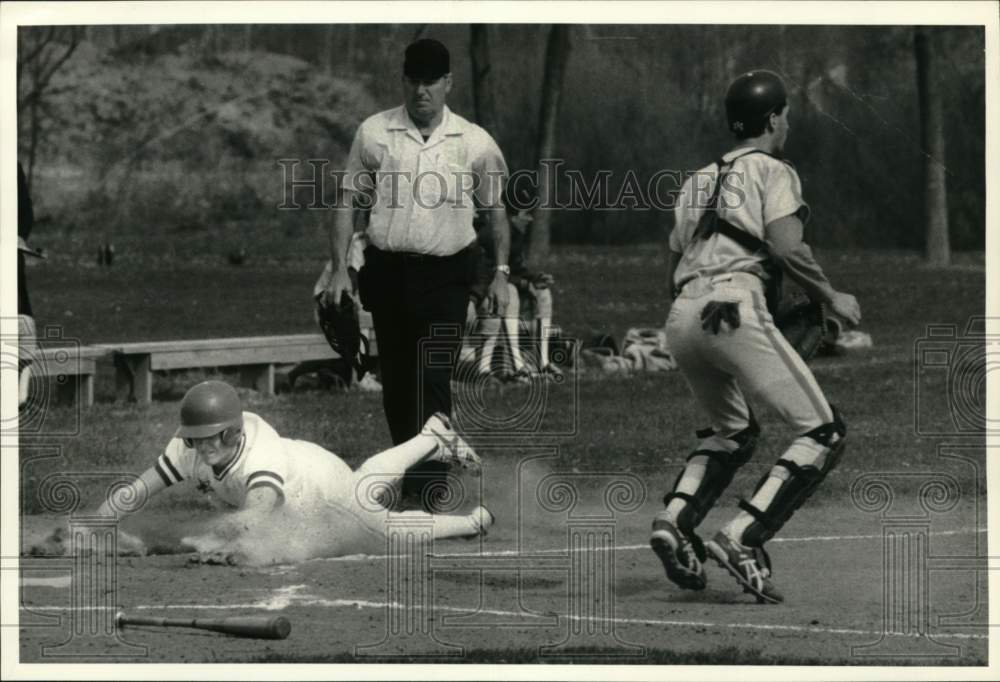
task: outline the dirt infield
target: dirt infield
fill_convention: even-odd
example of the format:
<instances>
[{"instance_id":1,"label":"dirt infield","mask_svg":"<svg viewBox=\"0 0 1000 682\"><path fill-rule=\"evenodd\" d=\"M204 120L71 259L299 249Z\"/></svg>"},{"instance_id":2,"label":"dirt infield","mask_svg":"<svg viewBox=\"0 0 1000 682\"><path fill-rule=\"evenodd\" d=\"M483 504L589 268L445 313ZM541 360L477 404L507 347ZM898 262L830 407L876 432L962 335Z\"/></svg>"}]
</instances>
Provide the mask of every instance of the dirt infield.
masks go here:
<instances>
[{"instance_id":1,"label":"dirt infield","mask_svg":"<svg viewBox=\"0 0 1000 682\"><path fill-rule=\"evenodd\" d=\"M983 270L951 270L947 279L919 265L917 257L843 252L832 259L835 276L858 285L875 344L871 350L813 361L825 393L845 411L850 431L847 456L769 546L784 605L760 606L712 563L706 591L684 593L668 582L647 544L650 522L686 459L702 417L678 373L620 375L570 371L561 385L506 387L464 384L457 393L455 418L487 464L482 479L465 481L463 510L482 501L499 519L483 542L449 541L415 553L324 559L257 568L190 565L188 555L165 554L107 562L21 555L20 657L23 662L367 662L713 664L986 665L988 652L985 464L988 450L981 431L961 427L962 408L979 397L955 404L953 378L986 374L964 373L920 364L930 322L953 325L952 357L981 343L962 336L983 308ZM114 402L110 386L86 412L53 405L38 431L20 433L22 551L60 520L36 514L80 513L96 508L110 483L148 468L176 430L178 396L196 377L158 377L166 387L151 406ZM608 251L589 247L558 252L552 266L563 288L559 319L567 332L586 340L589 329L621 332L631 324L663 320L659 252L642 248ZM322 444L355 467L390 442L379 394L302 391L268 397L245 395L247 409L264 416L281 434ZM291 636L281 641L246 640L208 632L141 627L115 631L112 618L118 609L145 616L212 617L255 614L282 614L292 621ZM192 529L212 522L205 494L177 486L122 523L153 547L169 547ZM71 320L124 328L122 339L169 338L173 317L102 319L95 272L79 268L72 281L50 280L50 302L75 291L86 292ZM747 493L774 462L790 435L774 416L764 413L761 446L700 528L706 539L735 512L735 496ZM233 305L207 306L191 309L190 328L203 336L256 333L306 330L274 316L260 329ZM152 288L182 292L205 271L189 268L149 274ZM293 311L296 287L267 287L285 298L266 309ZM220 285L223 303L246 295L240 276ZM281 281L294 269L262 268L253 281ZM519 426L477 427L471 417L507 418ZM523 430L515 418L527 404L538 407ZM133 290L100 272L102 286ZM69 331L89 341L105 340L83 328ZM314 268L305 267L300 282L308 292Z\"/></svg>"},{"instance_id":2,"label":"dirt infield","mask_svg":"<svg viewBox=\"0 0 1000 682\"><path fill-rule=\"evenodd\" d=\"M534 514L523 524L508 516L482 542L453 541L435 544L432 556L417 551L414 562L374 555L312 560L297 565L248 568L191 565L183 554L117 560L117 588L82 606L63 559L31 559L22 574L21 661L194 662L233 661L442 661L446 662L773 663L986 665L985 601L985 558L985 539L976 505L963 504L943 513L896 527L858 509L822 504L802 511L770 546L784 605L759 606L716 566L709 566L709 586L704 592L682 592L667 582L647 545L647 522L659 503L650 501L609 521L589 513L559 524ZM292 621L291 637L282 641L249 640L200 631L150 628L102 629L117 608L141 615L212 617L245 614L283 614ZM713 529L731 510L714 511L704 528ZM902 561L904 580L893 579Z\"/></svg>"}]
</instances>

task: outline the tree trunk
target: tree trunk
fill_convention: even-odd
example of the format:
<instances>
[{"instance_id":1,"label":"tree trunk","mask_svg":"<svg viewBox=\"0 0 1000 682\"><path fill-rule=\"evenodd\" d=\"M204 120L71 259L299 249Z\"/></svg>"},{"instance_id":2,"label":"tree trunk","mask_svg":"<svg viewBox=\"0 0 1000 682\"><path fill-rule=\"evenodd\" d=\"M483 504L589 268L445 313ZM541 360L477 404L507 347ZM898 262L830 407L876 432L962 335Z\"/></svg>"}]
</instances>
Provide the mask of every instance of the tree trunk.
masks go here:
<instances>
[{"instance_id":1,"label":"tree trunk","mask_svg":"<svg viewBox=\"0 0 1000 682\"><path fill-rule=\"evenodd\" d=\"M28 155L27 183L28 193L31 194L32 190L39 135L40 122L38 108L38 98L34 98L31 103L30 107L30 135Z\"/></svg>"},{"instance_id":2,"label":"tree trunk","mask_svg":"<svg viewBox=\"0 0 1000 682\"><path fill-rule=\"evenodd\" d=\"M351 73L354 69L357 40L357 26L354 24L348 24L341 29L345 32L344 51L342 69L342 73Z\"/></svg>"},{"instance_id":3,"label":"tree trunk","mask_svg":"<svg viewBox=\"0 0 1000 682\"><path fill-rule=\"evenodd\" d=\"M470 51L472 70L472 90L476 122L496 139L498 133L496 123L495 108L492 87L488 34L489 27L485 24L471 24L470 29Z\"/></svg>"},{"instance_id":4,"label":"tree trunk","mask_svg":"<svg viewBox=\"0 0 1000 682\"><path fill-rule=\"evenodd\" d=\"M557 126L564 72L570 51L568 25L555 24L551 28L548 36L541 102L538 151L539 167L539 205L535 210L529 240L528 261L533 266L545 260L549 254L551 231L551 217L555 200L555 170L552 163L545 162L555 158Z\"/></svg>"},{"instance_id":5,"label":"tree trunk","mask_svg":"<svg viewBox=\"0 0 1000 682\"><path fill-rule=\"evenodd\" d=\"M322 43L320 47L320 66L327 74L332 74L335 69L335 61L337 56L334 47L336 43L336 26L332 24L327 24L322 33Z\"/></svg>"},{"instance_id":6,"label":"tree trunk","mask_svg":"<svg viewBox=\"0 0 1000 682\"><path fill-rule=\"evenodd\" d=\"M934 29L917 28L914 41L916 57L921 126L922 145L924 154L926 258L930 265L943 266L950 264L950 250L946 187L945 146L941 97L936 75L935 62L936 42Z\"/></svg>"}]
</instances>

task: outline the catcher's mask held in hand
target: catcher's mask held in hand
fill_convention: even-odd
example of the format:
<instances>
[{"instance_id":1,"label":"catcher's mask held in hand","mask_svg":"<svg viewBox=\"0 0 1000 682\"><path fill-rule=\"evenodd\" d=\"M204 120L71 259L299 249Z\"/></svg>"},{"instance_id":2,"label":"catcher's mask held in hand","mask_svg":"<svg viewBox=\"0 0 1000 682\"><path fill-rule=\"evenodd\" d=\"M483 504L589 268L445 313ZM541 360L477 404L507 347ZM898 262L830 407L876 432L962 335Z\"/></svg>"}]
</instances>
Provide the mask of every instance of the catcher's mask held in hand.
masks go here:
<instances>
[{"instance_id":1,"label":"catcher's mask held in hand","mask_svg":"<svg viewBox=\"0 0 1000 682\"><path fill-rule=\"evenodd\" d=\"M328 303L323 295L316 296L317 319L324 335L333 350L354 368L359 382L374 367L374 361L369 352L368 341L361 333L360 322L356 306L351 296L345 292L342 296L339 304Z\"/></svg>"}]
</instances>

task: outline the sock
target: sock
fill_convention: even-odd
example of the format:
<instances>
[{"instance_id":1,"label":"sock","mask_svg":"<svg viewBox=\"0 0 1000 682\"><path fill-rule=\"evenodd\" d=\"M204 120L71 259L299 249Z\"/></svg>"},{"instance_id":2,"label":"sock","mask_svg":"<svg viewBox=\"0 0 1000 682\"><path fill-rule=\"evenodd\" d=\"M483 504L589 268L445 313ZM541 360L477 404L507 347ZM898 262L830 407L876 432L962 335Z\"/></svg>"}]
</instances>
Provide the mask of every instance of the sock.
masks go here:
<instances>
[{"instance_id":1,"label":"sock","mask_svg":"<svg viewBox=\"0 0 1000 682\"><path fill-rule=\"evenodd\" d=\"M472 362L475 358L476 349L465 340L464 339L459 353L458 360L459 364L468 362Z\"/></svg>"},{"instance_id":2,"label":"sock","mask_svg":"<svg viewBox=\"0 0 1000 682\"><path fill-rule=\"evenodd\" d=\"M24 405L27 401L29 397L31 373L31 367L25 367L21 372L19 379L19 407Z\"/></svg>"},{"instance_id":3,"label":"sock","mask_svg":"<svg viewBox=\"0 0 1000 682\"><path fill-rule=\"evenodd\" d=\"M472 514L462 515L431 514L426 512L413 510L415 511L395 512L389 513L390 522L394 520L404 520L408 522L424 521L433 525L432 536L434 540L438 540L479 534L479 527L478 510Z\"/></svg>"},{"instance_id":4,"label":"sock","mask_svg":"<svg viewBox=\"0 0 1000 682\"><path fill-rule=\"evenodd\" d=\"M546 318L540 318L540 360L539 367L546 367L549 363L549 330L551 326L551 318L544 317Z\"/></svg>"},{"instance_id":5,"label":"sock","mask_svg":"<svg viewBox=\"0 0 1000 682\"><path fill-rule=\"evenodd\" d=\"M766 510L783 483L785 479L781 476L776 476L772 473L749 502L758 510ZM756 519L748 513L741 510L735 518L723 528L723 533L732 540L741 544L743 534Z\"/></svg>"},{"instance_id":6,"label":"sock","mask_svg":"<svg viewBox=\"0 0 1000 682\"><path fill-rule=\"evenodd\" d=\"M689 459L681 478L674 491L694 495L704 478L708 460L708 456L700 455ZM667 520L676 525L678 516L689 503L681 498L672 498L665 509Z\"/></svg>"},{"instance_id":7,"label":"sock","mask_svg":"<svg viewBox=\"0 0 1000 682\"><path fill-rule=\"evenodd\" d=\"M503 321L506 335L511 354L514 370L517 371L523 368L525 364L521 351L519 341L519 318L515 316L513 317L505 317Z\"/></svg>"},{"instance_id":8,"label":"sock","mask_svg":"<svg viewBox=\"0 0 1000 682\"><path fill-rule=\"evenodd\" d=\"M808 437L800 437L794 441L781 457L803 466L814 466L820 469L823 465L828 449ZM762 511L768 508L781 486L791 475L785 467L775 467L770 473L764 484L754 495L750 502L754 507ZM755 519L748 512L742 511L722 531L733 540L740 542L743 534Z\"/></svg>"},{"instance_id":9,"label":"sock","mask_svg":"<svg viewBox=\"0 0 1000 682\"><path fill-rule=\"evenodd\" d=\"M480 323L480 330L482 335L486 337L482 350L480 361L480 371L484 373L488 373L492 366L492 359L497 343L501 325L501 320L497 317L488 317L482 319Z\"/></svg>"}]
</instances>

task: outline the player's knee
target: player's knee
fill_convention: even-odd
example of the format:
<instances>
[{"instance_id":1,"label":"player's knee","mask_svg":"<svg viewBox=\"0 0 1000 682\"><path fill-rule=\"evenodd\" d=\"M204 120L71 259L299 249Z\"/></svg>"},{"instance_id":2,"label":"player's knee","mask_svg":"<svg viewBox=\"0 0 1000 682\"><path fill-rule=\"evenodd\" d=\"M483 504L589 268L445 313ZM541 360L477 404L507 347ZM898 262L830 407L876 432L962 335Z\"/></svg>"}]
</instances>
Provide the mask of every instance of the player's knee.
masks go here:
<instances>
[{"instance_id":1,"label":"player's knee","mask_svg":"<svg viewBox=\"0 0 1000 682\"><path fill-rule=\"evenodd\" d=\"M749 459L756 444L755 436L760 432L754 421L750 427L728 438L717 435L710 429L698 432L700 440L698 447L688 458L688 463L675 482L672 492L665 496L663 504L668 505L674 499L681 499L687 503L677 517L678 528L686 534L692 533L714 505L722 493L731 483L737 472ZM685 493L678 490L687 473L696 466L701 469L694 475L700 479L693 493Z\"/></svg>"},{"instance_id":2,"label":"player's knee","mask_svg":"<svg viewBox=\"0 0 1000 682\"><path fill-rule=\"evenodd\" d=\"M741 542L751 546L759 546L772 537L791 517L814 492L838 463L842 455L846 436L846 425L838 411L833 407L834 421L819 426L800 436L767 473L760 478L754 491L755 497L769 479L777 479L780 484L770 501L758 508L745 499L740 501L739 507L754 517L754 521L745 531Z\"/></svg>"},{"instance_id":3,"label":"player's knee","mask_svg":"<svg viewBox=\"0 0 1000 682\"><path fill-rule=\"evenodd\" d=\"M818 453L815 463L825 474L838 463L843 453L846 442L847 428L846 423L837 408L831 405L833 417L832 421L815 428L802 435L799 440L811 445L809 449Z\"/></svg>"},{"instance_id":4,"label":"player's knee","mask_svg":"<svg viewBox=\"0 0 1000 682\"><path fill-rule=\"evenodd\" d=\"M506 312L506 317L517 317L519 313L521 303L517 288L512 284L508 283L507 287L508 293L508 302Z\"/></svg>"},{"instance_id":5,"label":"player's knee","mask_svg":"<svg viewBox=\"0 0 1000 682\"><path fill-rule=\"evenodd\" d=\"M747 426L738 432L729 436L728 440L735 442L738 446L733 452L733 458L741 461L741 465L751 458L755 451L760 438L761 429L752 411L749 415L749 421Z\"/></svg>"}]
</instances>

